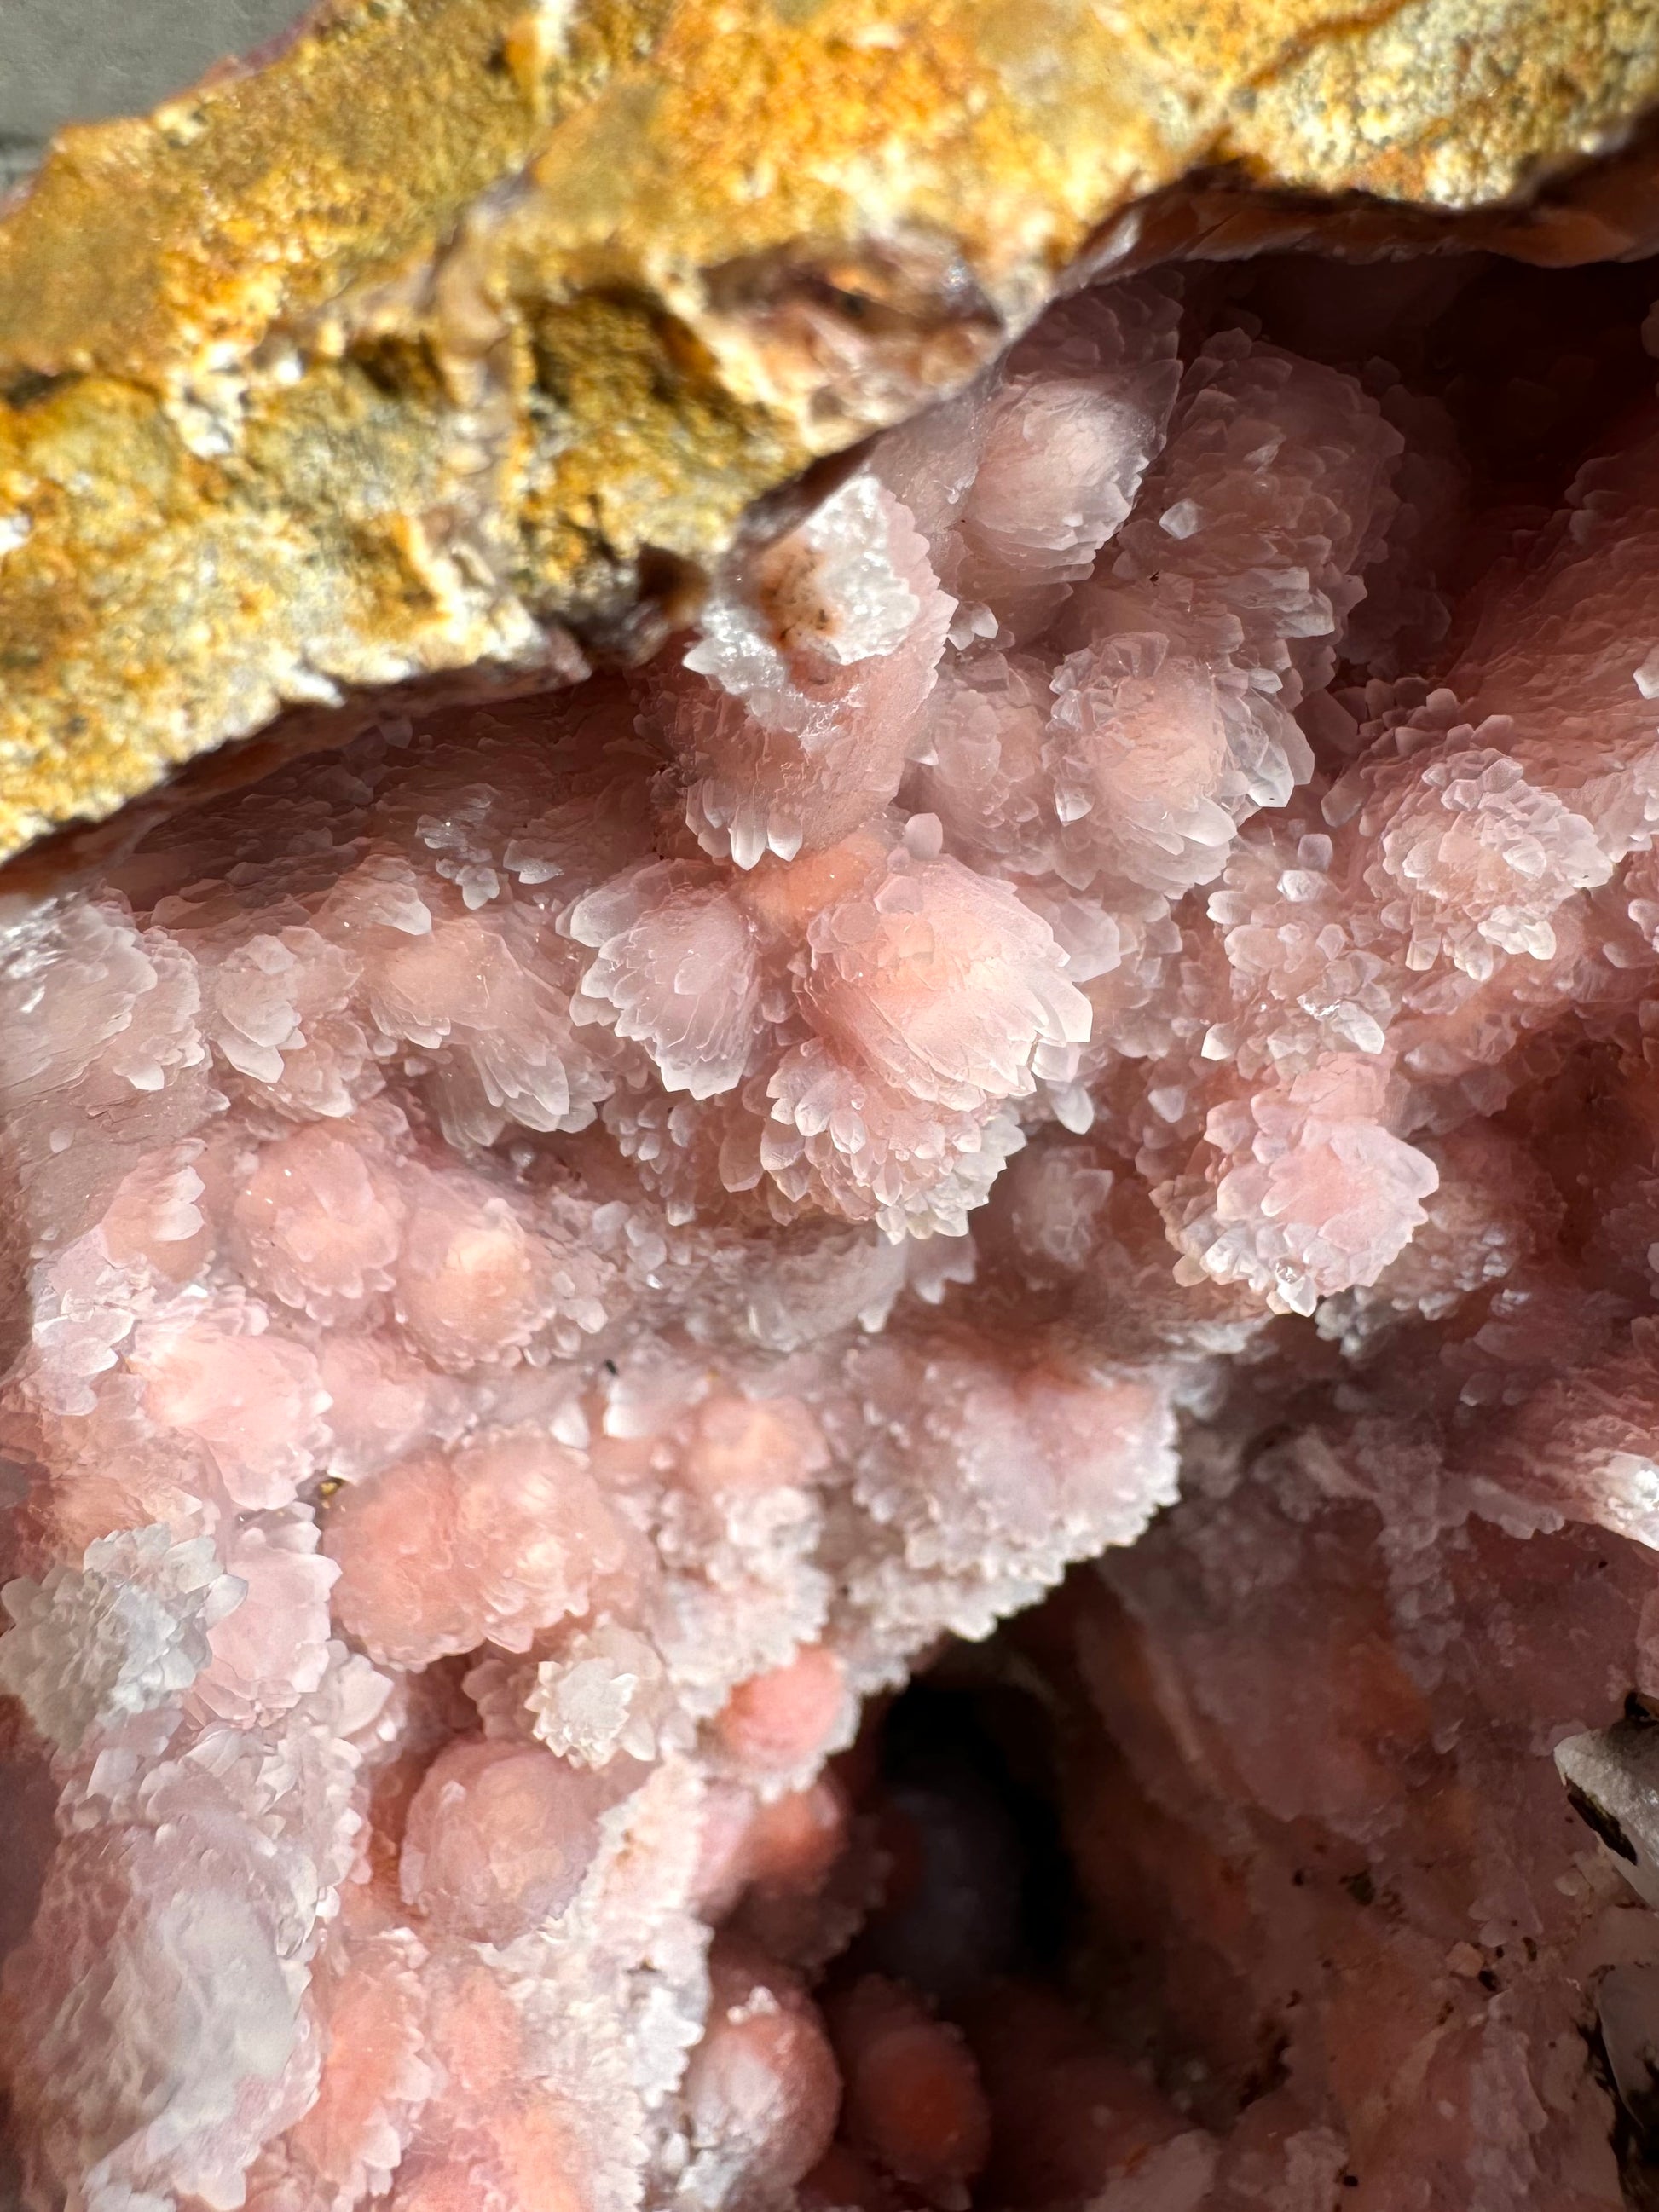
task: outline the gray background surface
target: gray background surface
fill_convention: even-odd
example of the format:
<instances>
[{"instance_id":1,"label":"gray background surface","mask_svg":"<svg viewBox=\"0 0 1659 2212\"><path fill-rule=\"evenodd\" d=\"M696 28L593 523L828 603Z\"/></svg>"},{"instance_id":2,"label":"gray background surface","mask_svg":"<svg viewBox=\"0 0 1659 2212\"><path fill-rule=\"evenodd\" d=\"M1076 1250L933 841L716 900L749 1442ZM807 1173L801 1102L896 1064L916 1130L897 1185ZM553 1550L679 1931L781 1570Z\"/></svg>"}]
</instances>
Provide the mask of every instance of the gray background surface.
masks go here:
<instances>
[{"instance_id":1,"label":"gray background surface","mask_svg":"<svg viewBox=\"0 0 1659 2212\"><path fill-rule=\"evenodd\" d=\"M145 111L167 94L185 87L222 56L246 52L277 33L304 12L303 0L0 0L0 185L32 167L44 140L64 121Z\"/></svg>"}]
</instances>

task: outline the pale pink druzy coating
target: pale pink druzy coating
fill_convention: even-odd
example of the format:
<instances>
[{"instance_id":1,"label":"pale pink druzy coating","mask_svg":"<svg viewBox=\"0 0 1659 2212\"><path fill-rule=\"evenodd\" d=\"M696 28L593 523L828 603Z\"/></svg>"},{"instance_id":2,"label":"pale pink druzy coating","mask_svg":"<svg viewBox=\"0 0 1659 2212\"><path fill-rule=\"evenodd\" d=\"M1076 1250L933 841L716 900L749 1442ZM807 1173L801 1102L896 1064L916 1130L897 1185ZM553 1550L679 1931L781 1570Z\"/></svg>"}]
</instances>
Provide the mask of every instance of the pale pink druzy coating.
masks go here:
<instances>
[{"instance_id":1,"label":"pale pink druzy coating","mask_svg":"<svg viewBox=\"0 0 1659 2212\"><path fill-rule=\"evenodd\" d=\"M451 1454L429 1454L398 1463L343 1494L327 1523L327 1547L340 1576L335 1599L336 1614L373 1656L410 1665L471 1649L488 1639L509 1649L526 1649L535 1632L586 1608L594 1582L623 1565L624 1545L614 1516L576 1454L534 1431L517 1431L483 1438Z\"/></svg>"},{"instance_id":2,"label":"pale pink druzy coating","mask_svg":"<svg viewBox=\"0 0 1659 2212\"><path fill-rule=\"evenodd\" d=\"M918 2191L926 2201L947 2207L964 2202L966 2185L978 2174L990 2150L990 2116L976 2066L958 2030L931 2017L923 2004L898 1984L869 1976L850 1990L837 2008L833 2023L836 2045L847 2080L845 2127L851 2142L866 2150L887 2172Z\"/></svg>"},{"instance_id":3,"label":"pale pink druzy coating","mask_svg":"<svg viewBox=\"0 0 1659 2212\"><path fill-rule=\"evenodd\" d=\"M732 1089L743 1077L761 1029L761 962L750 926L738 904L701 870L668 864L644 868L583 902L571 919L572 933L600 952L583 978L583 1017L605 1021L619 1037L637 1039L646 1046L666 1089L702 1098Z\"/></svg>"},{"instance_id":4,"label":"pale pink druzy coating","mask_svg":"<svg viewBox=\"0 0 1659 2212\"><path fill-rule=\"evenodd\" d=\"M312 1352L266 1330L264 1315L258 1306L238 1304L218 1313L176 1308L140 1325L134 1334L130 1367L143 1383L143 1410L159 1427L197 1437L210 1451L225 1491L234 1505L248 1509L274 1509L292 1504L300 1484L313 1474L324 1433L320 1418L327 1400Z\"/></svg>"},{"instance_id":5,"label":"pale pink druzy coating","mask_svg":"<svg viewBox=\"0 0 1659 2212\"><path fill-rule=\"evenodd\" d=\"M1493 281L1472 262L1418 280L1367 268L1328 326L1307 269L1139 277L1068 301L973 386L860 455L712 577L695 624L647 667L558 695L398 712L142 826L100 876L8 908L0 953L0 1127L8 1364L0 1390L0 1738L21 1839L0 1879L0 2051L28 2212L782 2212L785 2206L1001 2212L1595 2212L1617 2202L1607 2087L1644 2031L1630 1981L1659 1948L1556 1795L1547 1751L1632 1684L1659 1694L1659 418L1644 398L1595 460L1492 459L1492 439L1580 370L1497 399L1423 317ZM858 1716L952 1637L975 1639L1065 1583L1003 1668L1065 1733L1059 1810L1106 1996L1080 2009L998 1950L1016 1845L939 1782L890 1789Z\"/></svg>"},{"instance_id":6,"label":"pale pink druzy coating","mask_svg":"<svg viewBox=\"0 0 1659 2212\"><path fill-rule=\"evenodd\" d=\"M835 1654L816 1645L804 1648L783 1666L738 1685L722 1709L716 1725L720 1741L737 1762L761 1771L793 1770L817 1762L843 1718L846 1692L843 1670Z\"/></svg>"},{"instance_id":7,"label":"pale pink druzy coating","mask_svg":"<svg viewBox=\"0 0 1659 2212\"><path fill-rule=\"evenodd\" d=\"M811 1480L828 1469L831 1458L821 1429L810 1407L793 1397L782 1395L759 1401L735 1395L711 1395L702 1401L692 1419L683 1464L683 1478L688 1486L714 1500L733 1498Z\"/></svg>"},{"instance_id":8,"label":"pale pink druzy coating","mask_svg":"<svg viewBox=\"0 0 1659 2212\"><path fill-rule=\"evenodd\" d=\"M1316 1065L1284 1088L1212 1109L1205 1139L1233 1163L1216 1184L1212 1212L1187 1223L1183 1240L1194 1257L1185 1263L1223 1281L1238 1278L1300 1310L1310 1310L1318 1294L1374 1282L1426 1218L1421 1202L1438 1187L1433 1163L1382 1125L1387 1070L1376 1061L1352 1055Z\"/></svg>"},{"instance_id":9,"label":"pale pink druzy coating","mask_svg":"<svg viewBox=\"0 0 1659 2212\"><path fill-rule=\"evenodd\" d=\"M427 1923L472 1939L502 1943L560 1912L576 1893L598 1844L598 1817L617 1790L600 1790L591 1779L544 1750L497 1743L463 1741L447 1749L428 1770L409 1808L399 1861L402 1899Z\"/></svg>"},{"instance_id":10,"label":"pale pink druzy coating","mask_svg":"<svg viewBox=\"0 0 1659 2212\"><path fill-rule=\"evenodd\" d=\"M1089 1014L1079 994L1061 978L1062 960L1049 933L1008 891L946 858L889 869L867 891L820 911L808 933L807 1006L823 1037L861 1060L897 1092L964 1111L1027 1091L1033 1076L1065 1067L1066 1046L1086 1041Z\"/></svg>"},{"instance_id":11,"label":"pale pink druzy coating","mask_svg":"<svg viewBox=\"0 0 1659 2212\"><path fill-rule=\"evenodd\" d=\"M406 1929L388 1929L343 1948L330 1972L315 1984L319 2016L325 2046L316 2101L291 2132L288 2145L301 2172L314 2177L326 2202L351 2203L384 2189L401 2159L414 2120L437 2081L427 2045L428 1996L419 1972L427 1954L417 1938Z\"/></svg>"},{"instance_id":12,"label":"pale pink druzy coating","mask_svg":"<svg viewBox=\"0 0 1659 2212\"><path fill-rule=\"evenodd\" d=\"M264 1148L238 1192L231 1213L231 1239L246 1279L261 1293L330 1322L350 1317L374 1294L389 1289L400 1247L405 1199L384 1163L329 1129L325 1123L305 1127Z\"/></svg>"},{"instance_id":13,"label":"pale pink druzy coating","mask_svg":"<svg viewBox=\"0 0 1659 2212\"><path fill-rule=\"evenodd\" d=\"M506 1196L471 1178L432 1176L416 1181L408 1236L402 1243L397 1283L398 1316L415 1345L441 1367L460 1369L515 1356L548 1317L553 1297L545 1250Z\"/></svg>"},{"instance_id":14,"label":"pale pink druzy coating","mask_svg":"<svg viewBox=\"0 0 1659 2212\"><path fill-rule=\"evenodd\" d=\"M577 2118L562 2099L536 2081L526 2061L525 2020L501 1979L475 1954L461 1950L434 1962L428 2019L428 2048L439 2075L435 2091L422 2106L410 2141L394 2176L389 2203L401 2212L578 2212L586 2203Z\"/></svg>"},{"instance_id":15,"label":"pale pink druzy coating","mask_svg":"<svg viewBox=\"0 0 1659 2212\"><path fill-rule=\"evenodd\" d=\"M707 852L749 868L769 849L783 859L837 842L889 802L896 792L909 745L909 726L930 690L954 602L939 587L911 516L872 476L856 476L797 532L768 548L718 590L705 612L703 638L687 657L684 674L668 673L653 707L689 779L685 818Z\"/></svg>"},{"instance_id":16,"label":"pale pink druzy coating","mask_svg":"<svg viewBox=\"0 0 1659 2212\"><path fill-rule=\"evenodd\" d=\"M685 2088L695 2156L700 2163L727 2168L710 2191L736 2204L761 2202L798 2182L817 2162L831 2140L840 2100L840 2084L823 2027L793 1976L744 1945L728 1941L712 1957L709 2021L688 2069Z\"/></svg>"}]
</instances>

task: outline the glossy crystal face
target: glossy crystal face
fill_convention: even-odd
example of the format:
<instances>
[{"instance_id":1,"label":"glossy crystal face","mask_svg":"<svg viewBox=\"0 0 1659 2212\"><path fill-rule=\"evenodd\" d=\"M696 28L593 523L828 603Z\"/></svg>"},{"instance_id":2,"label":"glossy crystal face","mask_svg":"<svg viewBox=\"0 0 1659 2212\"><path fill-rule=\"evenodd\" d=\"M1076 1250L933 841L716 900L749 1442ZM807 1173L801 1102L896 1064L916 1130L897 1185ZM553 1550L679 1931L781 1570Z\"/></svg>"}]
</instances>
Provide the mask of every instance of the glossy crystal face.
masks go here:
<instances>
[{"instance_id":1,"label":"glossy crystal face","mask_svg":"<svg viewBox=\"0 0 1659 2212\"><path fill-rule=\"evenodd\" d=\"M714 579L696 626L650 667L527 702L402 715L149 830L117 865L12 921L0 981L7 1302L4 1704L14 1814L0 2032L25 2203L97 2212L494 2212L778 2204L1177 2212L1261 2203L1582 2211L1620 2200L1613 2098L1585 2055L1607 1967L1625 2081L1659 1942L1554 1780L1549 1748L1655 1678L1659 1137L1650 1002L1659 958L1659 438L1640 270L1548 277L1474 260L1347 271L1309 260L1139 276L1063 303L979 386L872 447L806 516ZM987 1769L884 1762L860 1709L1101 1556L1002 1650L1049 1718L1079 1926L1034 1951L1007 1900L1034 1877Z\"/></svg>"}]
</instances>

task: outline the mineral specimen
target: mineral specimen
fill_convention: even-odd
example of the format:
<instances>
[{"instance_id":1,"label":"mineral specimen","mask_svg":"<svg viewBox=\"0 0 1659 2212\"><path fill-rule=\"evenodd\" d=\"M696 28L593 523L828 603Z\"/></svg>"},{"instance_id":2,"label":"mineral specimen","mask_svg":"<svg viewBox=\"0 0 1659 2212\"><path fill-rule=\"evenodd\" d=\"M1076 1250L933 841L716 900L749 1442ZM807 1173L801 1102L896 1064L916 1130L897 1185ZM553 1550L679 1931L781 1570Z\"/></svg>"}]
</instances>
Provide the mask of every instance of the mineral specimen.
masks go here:
<instances>
[{"instance_id":1,"label":"mineral specimen","mask_svg":"<svg viewBox=\"0 0 1659 2212\"><path fill-rule=\"evenodd\" d=\"M1622 252L1656 233L1645 179L1580 213L1567 170L1625 138L1659 93L1659 15L1644 0L319 0L292 40L136 118L65 133L24 198L0 212L0 855L61 823L100 818L194 755L264 726L279 709L477 672L532 684L580 672L582 653L658 634L761 494L963 381L1024 329L1082 258L1121 258L1148 218L1145 197L1209 164L1275 187L1493 212L1495 228L1552 258ZM1566 204L1519 211L1516 193L1556 179Z\"/></svg>"},{"instance_id":2,"label":"mineral specimen","mask_svg":"<svg viewBox=\"0 0 1659 2212\"><path fill-rule=\"evenodd\" d=\"M1592 2212L1643 2167L1659 2021L1659 1923L1619 1871L1649 1864L1644 1693L1659 1693L1655 972L1659 964L1659 410L1640 344L1644 276L1516 276L1474 258L1382 273L1297 264L1139 275L1060 301L1002 362L739 540L665 654L534 699L359 714L334 744L137 826L123 852L11 912L0 975L0 1133L6 1176L4 1739L15 1842L0 1881L0 2054L29 2212L600 2212L814 2209ZM1050 1727L1082 1933L1039 1942L1019 1911L1031 1841L982 1772L936 1745L905 1765L880 1704L951 1638L979 1639L1091 1560L1003 1650Z\"/></svg>"}]
</instances>

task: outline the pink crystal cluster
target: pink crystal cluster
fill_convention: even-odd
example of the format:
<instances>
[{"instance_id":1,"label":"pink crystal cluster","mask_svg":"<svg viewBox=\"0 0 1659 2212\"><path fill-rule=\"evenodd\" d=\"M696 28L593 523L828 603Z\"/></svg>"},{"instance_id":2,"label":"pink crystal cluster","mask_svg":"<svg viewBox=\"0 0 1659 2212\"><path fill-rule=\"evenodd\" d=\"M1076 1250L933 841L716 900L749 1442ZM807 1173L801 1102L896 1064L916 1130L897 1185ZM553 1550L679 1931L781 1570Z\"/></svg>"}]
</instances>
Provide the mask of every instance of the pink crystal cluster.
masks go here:
<instances>
[{"instance_id":1,"label":"pink crystal cluster","mask_svg":"<svg viewBox=\"0 0 1659 2212\"><path fill-rule=\"evenodd\" d=\"M1343 1415L1309 1396L1288 1423L1262 1400L1236 1413L1250 1445L1191 1467L1180 1510L1066 1595L1045 1633L1065 1643L1072 1725L1093 1729L1092 1752L1071 1765L1073 1860L1103 1938L1112 2033L1092 2033L1053 1998L1025 1990L975 2036L1006 2112L996 2202L1094 2203L1101 2212L1319 2212L1353 2204L1369 2212L1607 2212L1651 2202L1653 2060L1659 2052L1659 1917L1624 1878L1632 1838L1614 1854L1571 1810L1548 1753L1557 1739L1611 1716L1631 1686L1659 1692L1659 1585L1651 1552L1591 1525L1534 1528L1481 1494L1474 1449L1444 1464L1435 1420L1455 1387L1431 1372L1415 1404L1405 1375L1369 1377Z\"/></svg>"},{"instance_id":2,"label":"pink crystal cluster","mask_svg":"<svg viewBox=\"0 0 1659 2212\"><path fill-rule=\"evenodd\" d=\"M1438 1622L1486 1605L1483 1546L1577 1561L1568 1522L1659 1544L1659 1160L1651 991L1659 958L1659 431L1650 411L1449 614L1423 548L1455 532L1462 475L1446 414L1378 368L1351 374L1146 279L1085 294L1054 312L989 380L880 443L808 515L714 580L694 639L637 678L599 677L568 697L396 721L151 830L107 875L12 918L0 984L0 1117L12 1364L0 1406L9 1565L0 1658L17 1840L0 1882L0 2051L31 2212L726 2212L806 2201L879 2212L985 2203L1153 2212L1267 2204L1581 2210L1611 2200L1570 2163L1589 2111L1574 2006L1610 1901L1562 1847L1547 1928L1510 1891L1435 1909L1547 1953L1544 2009L1401 2005L1390 2074L1358 2030L1328 2033L1294 2098L1237 2145L1044 2015L967 2040L900 1976L821 1981L893 1871L836 1771L860 1711L951 1635L976 1638L1173 1501L1180 1446L1218 1498L1197 1556L1218 1586L1170 1629L1162 1711L1184 1666L1230 1677L1206 1714L1275 1817L1364 1842L1414 1818L1414 1789L1463 1790L1433 1815L1454 1856L1500 1778L1447 1775L1461 1710L1449 1689L1428 1723ZM1232 1504L1220 1436L1265 1375L1327 1407L1276 1503ZM1022 2045L1088 2109L1131 2114L1093 2168L1012 2178L996 2116L1036 2108ZM1452 2106L1373 2181L1346 2179L1367 2085L1387 2077L1389 2108ZM1516 1685L1514 1759L1612 1692L1607 1659L1560 1689ZM1380 1516L1384 1585L1343 1595L1321 1528ZM1391 1974L1414 2001L1442 1970L1386 1947L1351 1954L1357 2005ZM1277 1665L1279 1608L1332 1586L1313 1658ZM1389 1606L1413 1621L1407 1686L1366 1656ZM1377 1780L1395 1698L1428 1750ZM1190 1844L1182 1878L1222 1881L1227 1853ZM1223 1996L1269 1969L1241 1942Z\"/></svg>"}]
</instances>

